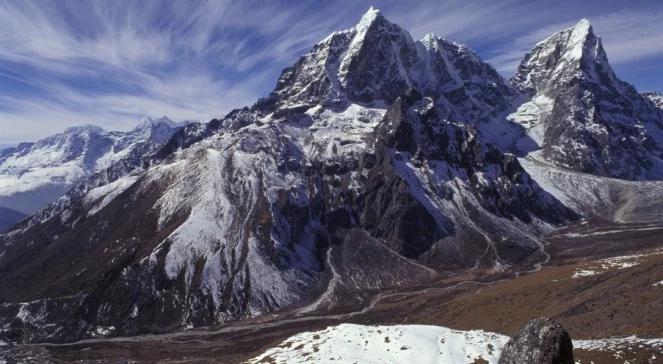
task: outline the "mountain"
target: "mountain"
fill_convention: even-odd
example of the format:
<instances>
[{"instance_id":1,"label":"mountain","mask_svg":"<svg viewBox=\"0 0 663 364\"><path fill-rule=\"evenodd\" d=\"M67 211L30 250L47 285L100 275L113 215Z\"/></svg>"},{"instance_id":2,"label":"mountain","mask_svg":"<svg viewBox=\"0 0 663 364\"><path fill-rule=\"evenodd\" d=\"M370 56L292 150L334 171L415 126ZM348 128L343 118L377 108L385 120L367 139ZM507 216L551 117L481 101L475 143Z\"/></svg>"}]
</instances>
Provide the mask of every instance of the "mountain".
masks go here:
<instances>
[{"instance_id":1,"label":"mountain","mask_svg":"<svg viewBox=\"0 0 663 364\"><path fill-rule=\"evenodd\" d=\"M27 217L26 215L18 211L0 205L0 233L4 232L13 226L21 220Z\"/></svg>"},{"instance_id":2,"label":"mountain","mask_svg":"<svg viewBox=\"0 0 663 364\"><path fill-rule=\"evenodd\" d=\"M0 150L0 202L8 207L26 214L30 214L52 202L78 183L122 160L129 161L139 161L143 156L158 148L169 139L179 126L165 117L157 120L145 119L135 128L128 132L108 132L96 126L88 125L69 128L63 132L46 138L34 143L22 143L16 147Z\"/></svg>"},{"instance_id":3,"label":"mountain","mask_svg":"<svg viewBox=\"0 0 663 364\"><path fill-rule=\"evenodd\" d=\"M334 33L314 47L294 65L284 70L273 92L249 108L235 110L219 120L182 127L161 147L141 154L141 169L116 162L103 172L96 174L0 238L0 300L1 336L12 341L69 340L82 337L153 332L220 323L254 316L293 305L306 305L302 311L330 308L360 299L366 291L421 284L459 270L479 268L501 271L510 266L530 267L546 259L538 236L577 219L578 215L538 186L521 166L517 158L484 141L470 120L488 120L504 112L518 92L466 47L432 35L415 42L405 30L389 22L376 10L371 8L354 28Z\"/></svg>"},{"instance_id":4,"label":"mountain","mask_svg":"<svg viewBox=\"0 0 663 364\"><path fill-rule=\"evenodd\" d=\"M429 34L421 40L413 40L407 31L388 21L378 9L370 8L354 28L333 33L315 46L294 65L284 70L272 94L258 103L257 108L266 113L275 111L284 112L305 110L316 105L340 110L351 104L379 107L388 106L411 86L432 97L444 108L445 116L460 121L478 121L498 112L517 92L491 67L485 63L472 51L463 45Z\"/></svg>"},{"instance_id":5,"label":"mountain","mask_svg":"<svg viewBox=\"0 0 663 364\"><path fill-rule=\"evenodd\" d=\"M538 44L525 57L512 80L514 86L527 95L527 100L508 118L526 129L528 139L519 143L520 148L558 166L595 175L634 180L663 178L663 111L637 92L633 86L617 78L609 63L600 38L595 34L589 21L583 19L574 26L556 33Z\"/></svg>"}]
</instances>

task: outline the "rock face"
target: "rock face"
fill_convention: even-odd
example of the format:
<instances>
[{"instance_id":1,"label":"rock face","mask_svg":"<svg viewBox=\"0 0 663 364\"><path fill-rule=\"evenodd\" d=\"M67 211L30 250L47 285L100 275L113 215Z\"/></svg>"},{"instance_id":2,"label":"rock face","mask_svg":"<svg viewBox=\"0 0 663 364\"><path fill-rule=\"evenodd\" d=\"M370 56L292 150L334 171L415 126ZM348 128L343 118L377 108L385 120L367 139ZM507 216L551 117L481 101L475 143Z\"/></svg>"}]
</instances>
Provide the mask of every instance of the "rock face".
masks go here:
<instances>
[{"instance_id":1,"label":"rock face","mask_svg":"<svg viewBox=\"0 0 663 364\"><path fill-rule=\"evenodd\" d=\"M316 45L294 65L284 70L273 92L257 104L257 108L267 113L277 110L305 110L316 105L322 105L328 108L343 108L352 103L377 107L388 106L409 88L413 87L430 96L444 108L446 117L459 121L479 121L502 110L517 93L492 67L485 63L472 51L466 47L430 33L421 40L413 40L407 31L387 20L378 10L371 8L354 28L334 33Z\"/></svg>"},{"instance_id":2,"label":"rock face","mask_svg":"<svg viewBox=\"0 0 663 364\"><path fill-rule=\"evenodd\" d=\"M548 318L538 318L527 323L506 345L503 350L499 359L499 364L574 364L572 341L568 333L560 324Z\"/></svg>"},{"instance_id":3,"label":"rock face","mask_svg":"<svg viewBox=\"0 0 663 364\"><path fill-rule=\"evenodd\" d=\"M660 109L663 109L663 94L659 92L646 92L648 93L643 93L642 96L643 96L651 101L654 105Z\"/></svg>"},{"instance_id":4,"label":"rock face","mask_svg":"<svg viewBox=\"0 0 663 364\"><path fill-rule=\"evenodd\" d=\"M54 201L68 190L92 175L119 163L128 164L142 164L144 156L155 151L172 136L179 127L165 117L158 120L146 119L134 129L128 132L109 132L95 126L87 125L70 128L61 133L46 138L34 143L22 143L16 147L0 150L0 202L8 207L26 214L30 214Z\"/></svg>"},{"instance_id":5,"label":"rock face","mask_svg":"<svg viewBox=\"0 0 663 364\"><path fill-rule=\"evenodd\" d=\"M600 39L594 32L589 22L583 19L573 27L557 33L539 43L525 57L512 80L515 86L530 97L509 119L523 126L527 131L530 141L519 146L527 151L539 150L542 158L559 166L596 175L634 180L663 178L663 112L650 100L639 94L633 86L617 78L610 65Z\"/></svg>"}]
</instances>

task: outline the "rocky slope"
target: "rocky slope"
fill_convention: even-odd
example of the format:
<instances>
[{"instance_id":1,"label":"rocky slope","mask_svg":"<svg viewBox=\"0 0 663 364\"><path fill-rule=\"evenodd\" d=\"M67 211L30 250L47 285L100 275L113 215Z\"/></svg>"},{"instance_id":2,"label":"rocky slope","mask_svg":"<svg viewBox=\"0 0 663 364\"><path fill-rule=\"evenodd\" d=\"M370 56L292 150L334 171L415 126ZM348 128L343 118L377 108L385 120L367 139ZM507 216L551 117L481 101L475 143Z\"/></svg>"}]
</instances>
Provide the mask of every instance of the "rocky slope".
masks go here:
<instances>
[{"instance_id":1,"label":"rocky slope","mask_svg":"<svg viewBox=\"0 0 663 364\"><path fill-rule=\"evenodd\" d=\"M644 93L641 95L653 102L659 109L663 109L663 95L659 92L647 92L649 93Z\"/></svg>"},{"instance_id":2,"label":"rocky slope","mask_svg":"<svg viewBox=\"0 0 663 364\"><path fill-rule=\"evenodd\" d=\"M445 117L460 121L480 121L500 112L517 93L494 69L483 62L471 49L430 33L420 40L413 40L407 31L387 20L378 10L371 8L354 28L333 33L315 46L294 65L284 70L272 94L257 104L259 110L287 112L291 110L305 110L316 105L334 109L344 108L353 103L366 106L384 107L389 105L407 89L413 87L430 96L443 107Z\"/></svg>"},{"instance_id":3,"label":"rocky slope","mask_svg":"<svg viewBox=\"0 0 663 364\"><path fill-rule=\"evenodd\" d=\"M526 55L511 82L529 97L508 119L526 128L528 138L517 145L526 152L537 151L536 155L561 167L597 175L633 180L663 178L663 111L637 92L633 86L617 78L610 65L600 39L594 32L589 22L583 19L574 26L554 34L536 45L532 51Z\"/></svg>"},{"instance_id":4,"label":"rocky slope","mask_svg":"<svg viewBox=\"0 0 663 364\"><path fill-rule=\"evenodd\" d=\"M0 293L3 336L14 341L67 340L88 336L162 331L250 317L294 304L333 302L346 293L418 284L435 278L442 272L475 267L500 270L508 266L529 266L544 259L537 235L578 218L576 214L539 187L522 168L516 158L481 140L478 131L461 120L489 118L501 112L516 92L489 66L464 47L433 36L414 42L408 33L371 8L354 28L331 35L283 73L273 93L250 108L235 110L222 119L179 129L162 148L143 157L143 169L117 162L0 238ZM382 259L365 261L364 253Z\"/></svg>"},{"instance_id":5,"label":"rocky slope","mask_svg":"<svg viewBox=\"0 0 663 364\"><path fill-rule=\"evenodd\" d=\"M59 134L46 138L34 143L23 143L15 147L6 149L0 151L0 202L8 207L26 214L30 214L52 202L86 178L107 168L121 161L128 163L138 163L144 155L151 153L168 140L179 126L166 118L157 120L146 119L134 129L128 132L108 132L98 127L89 125L70 128Z\"/></svg>"}]
</instances>

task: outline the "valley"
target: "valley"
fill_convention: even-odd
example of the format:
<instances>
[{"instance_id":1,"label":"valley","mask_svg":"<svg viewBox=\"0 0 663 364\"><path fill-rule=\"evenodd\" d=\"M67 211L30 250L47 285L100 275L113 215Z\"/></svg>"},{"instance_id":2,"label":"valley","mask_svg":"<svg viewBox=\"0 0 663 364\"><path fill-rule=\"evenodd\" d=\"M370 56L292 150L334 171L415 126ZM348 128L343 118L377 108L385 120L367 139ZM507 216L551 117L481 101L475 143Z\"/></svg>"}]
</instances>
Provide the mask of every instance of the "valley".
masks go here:
<instances>
[{"instance_id":1,"label":"valley","mask_svg":"<svg viewBox=\"0 0 663 364\"><path fill-rule=\"evenodd\" d=\"M331 312L325 310L306 312L295 308L272 313L218 327L197 328L184 332L124 337L88 339L73 343L23 345L10 350L12 357L34 360L51 360L55 362L74 360L93 361L114 361L128 356L137 362L175 362L211 359L229 363L247 360L299 332L319 330L342 323L353 323L367 325L396 325L400 324L437 325L459 330L482 330L508 335L512 334L532 317L547 316L555 318L568 329L574 340L595 340L615 337L662 338L663 317L654 313L663 308L663 287L655 284L663 280L663 224L593 224L586 223L557 232L546 238L550 262L533 272L498 272L482 269L455 275L425 287L377 292L355 292L362 297L362 302L351 307L340 307ZM637 340L599 350L576 349L577 360L581 362L622 363L626 360L645 360L660 353L660 347L643 344ZM609 258L629 257L631 264L598 269L594 274L576 277L576 273L586 271ZM618 359L613 356L618 352L627 353Z\"/></svg>"}]
</instances>

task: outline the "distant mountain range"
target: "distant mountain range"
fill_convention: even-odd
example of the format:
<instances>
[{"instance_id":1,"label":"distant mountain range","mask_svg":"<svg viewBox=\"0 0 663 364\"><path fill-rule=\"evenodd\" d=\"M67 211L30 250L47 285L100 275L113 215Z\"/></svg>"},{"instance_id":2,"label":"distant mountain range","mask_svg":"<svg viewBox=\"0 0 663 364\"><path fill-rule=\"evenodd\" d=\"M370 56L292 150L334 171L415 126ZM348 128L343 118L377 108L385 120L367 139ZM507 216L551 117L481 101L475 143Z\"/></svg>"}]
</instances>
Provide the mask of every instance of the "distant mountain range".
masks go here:
<instances>
[{"instance_id":1,"label":"distant mountain range","mask_svg":"<svg viewBox=\"0 0 663 364\"><path fill-rule=\"evenodd\" d=\"M93 174L104 170L124 159L135 158L139 159L144 155L167 141L172 135L178 126L167 118L156 120L146 119L134 129L128 132L108 132L96 126L88 125L70 128L59 134L46 138L34 143L22 143L17 146L0 150L0 203L26 214L30 214L52 202L77 184Z\"/></svg>"},{"instance_id":2,"label":"distant mountain range","mask_svg":"<svg viewBox=\"0 0 663 364\"><path fill-rule=\"evenodd\" d=\"M76 128L32 144L24 144L0 152L0 203L31 215L0 238L0 300L6 303L0 312L0 339L11 341L60 341L92 336L156 332L243 319L293 305L304 306L303 310L322 310L352 301L354 292L422 284L452 272L479 268L500 271L510 267L530 268L547 260L541 235L589 216L604 219L649 219L659 211L649 204L646 215L634 207L622 208L620 197L643 186L636 181L663 179L663 115L658 94L642 95L614 74L600 40L585 19L537 44L524 58L512 80L506 80L467 47L430 33L419 41L371 7L354 28L332 33L282 72L273 92L251 105L208 123L178 127L168 120L149 121L128 133L107 132L95 127ZM613 195L608 207L602 193ZM647 184L649 195L659 191Z\"/></svg>"}]
</instances>

